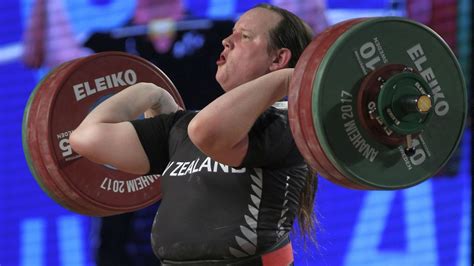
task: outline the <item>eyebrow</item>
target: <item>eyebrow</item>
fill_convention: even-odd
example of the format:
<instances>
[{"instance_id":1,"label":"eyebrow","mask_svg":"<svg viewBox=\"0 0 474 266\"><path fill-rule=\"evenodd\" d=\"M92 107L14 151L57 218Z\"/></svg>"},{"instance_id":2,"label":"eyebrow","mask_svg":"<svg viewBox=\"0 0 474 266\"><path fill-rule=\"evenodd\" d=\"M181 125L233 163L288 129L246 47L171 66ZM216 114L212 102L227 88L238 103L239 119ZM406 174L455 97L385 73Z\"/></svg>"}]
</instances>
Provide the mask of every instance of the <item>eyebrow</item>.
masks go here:
<instances>
[{"instance_id":1,"label":"eyebrow","mask_svg":"<svg viewBox=\"0 0 474 266\"><path fill-rule=\"evenodd\" d=\"M254 34L254 31L251 30L246 28L240 28L239 30L242 32L247 32L253 34ZM232 30L232 32L235 32L236 30L235 26Z\"/></svg>"}]
</instances>

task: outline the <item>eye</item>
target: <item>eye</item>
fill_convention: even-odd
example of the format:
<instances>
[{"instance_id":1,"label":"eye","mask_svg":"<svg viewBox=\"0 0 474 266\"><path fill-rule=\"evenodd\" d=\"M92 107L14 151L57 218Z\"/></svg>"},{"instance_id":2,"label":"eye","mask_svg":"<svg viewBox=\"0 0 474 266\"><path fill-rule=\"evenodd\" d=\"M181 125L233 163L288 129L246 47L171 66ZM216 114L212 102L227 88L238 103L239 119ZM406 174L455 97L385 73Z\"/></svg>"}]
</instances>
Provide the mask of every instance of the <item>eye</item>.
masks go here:
<instances>
[{"instance_id":1,"label":"eye","mask_svg":"<svg viewBox=\"0 0 474 266\"><path fill-rule=\"evenodd\" d=\"M242 37L245 39L250 39L250 36L244 33L243 32Z\"/></svg>"}]
</instances>

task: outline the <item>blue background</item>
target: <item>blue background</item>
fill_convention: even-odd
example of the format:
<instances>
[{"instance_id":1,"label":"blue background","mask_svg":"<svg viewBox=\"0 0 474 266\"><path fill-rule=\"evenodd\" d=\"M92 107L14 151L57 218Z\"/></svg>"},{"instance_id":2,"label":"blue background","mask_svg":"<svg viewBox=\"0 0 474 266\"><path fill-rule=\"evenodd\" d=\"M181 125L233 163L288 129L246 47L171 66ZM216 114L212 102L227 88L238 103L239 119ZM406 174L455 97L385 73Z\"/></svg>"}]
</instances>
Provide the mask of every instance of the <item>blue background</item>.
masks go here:
<instances>
[{"instance_id":1,"label":"blue background","mask_svg":"<svg viewBox=\"0 0 474 266\"><path fill-rule=\"evenodd\" d=\"M316 209L320 223L317 236L318 247L309 246L305 252L302 241L295 236L295 248L296 265L454 265L458 266L471 265L471 175L470 132L466 131L461 143L458 172L449 176L437 176L413 188L400 191L355 191L339 187L322 179L316 201ZM71 213L48 198L36 183L29 171L22 151L21 132L23 112L29 96L41 74L24 66L19 59L21 52L21 41L25 20L31 5L31 0L3 0L0 4L2 12L0 16L0 121L0 227L0 265L94 265L92 248L96 239L92 231L97 219ZM75 32L86 33L123 24L130 17L135 1L91 0L67 1L66 8L70 14ZM254 5L257 1L237 1L187 0L186 4L196 16L219 17L234 16ZM328 2L329 11L335 13L333 22L340 17L335 12L340 9L368 9L381 14L388 11L390 1L367 0L363 1L333 0ZM84 15L98 14L96 20L83 20Z\"/></svg>"}]
</instances>

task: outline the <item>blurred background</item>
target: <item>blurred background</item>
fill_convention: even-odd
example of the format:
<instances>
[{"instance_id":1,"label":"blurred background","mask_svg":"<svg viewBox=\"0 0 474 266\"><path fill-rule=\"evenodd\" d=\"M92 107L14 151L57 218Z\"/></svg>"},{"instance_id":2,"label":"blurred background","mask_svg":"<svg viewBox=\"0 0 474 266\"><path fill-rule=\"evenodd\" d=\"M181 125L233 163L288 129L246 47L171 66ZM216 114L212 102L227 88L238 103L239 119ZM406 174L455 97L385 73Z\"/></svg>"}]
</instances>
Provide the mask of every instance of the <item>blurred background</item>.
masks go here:
<instances>
[{"instance_id":1,"label":"blurred background","mask_svg":"<svg viewBox=\"0 0 474 266\"><path fill-rule=\"evenodd\" d=\"M23 153L21 133L23 114L29 95L45 73L63 62L96 52L114 50L140 55L154 63L167 73L181 93L188 109L200 109L222 92L214 79L215 61L221 51L221 39L230 33L234 21L243 12L261 1L285 7L305 19L317 33L337 22L355 17L380 16L405 16L421 22L431 27L445 39L457 56L464 72L469 92L471 91L471 35L472 1L468 0L279 0L270 1L234 0L1 0L0 8L0 132L0 265L158 265L151 251L149 235L153 218L159 203L136 212L102 219L74 214L54 202L39 187L29 170ZM317 236L318 246L310 246L305 250L301 240L294 234L295 265L444 265L463 266L472 265L472 245L471 214L472 196L470 127L469 123L458 150L448 164L433 178L413 188L397 191L357 191L338 187L322 178L315 205L320 223ZM208 90L191 91L197 85Z\"/></svg>"}]
</instances>

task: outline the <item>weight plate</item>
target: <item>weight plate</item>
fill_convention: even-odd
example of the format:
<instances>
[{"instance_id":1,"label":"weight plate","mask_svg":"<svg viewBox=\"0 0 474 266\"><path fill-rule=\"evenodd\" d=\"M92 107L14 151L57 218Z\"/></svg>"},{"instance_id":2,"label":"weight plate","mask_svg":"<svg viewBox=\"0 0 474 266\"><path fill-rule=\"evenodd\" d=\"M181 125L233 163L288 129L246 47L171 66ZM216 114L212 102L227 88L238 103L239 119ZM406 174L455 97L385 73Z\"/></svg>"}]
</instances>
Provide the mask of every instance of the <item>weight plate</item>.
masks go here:
<instances>
[{"instance_id":1,"label":"weight plate","mask_svg":"<svg viewBox=\"0 0 474 266\"><path fill-rule=\"evenodd\" d=\"M25 157L29 168L35 179L42 189L49 196L64 207L73 211L88 214L81 206L81 201L79 200L74 201L69 197L71 193L66 189L60 189L51 177L44 166L38 146L36 128L34 124L37 118L37 111L39 103L42 98L38 96L44 93L44 88L48 88L58 72L62 71L72 62L67 62L54 69L37 85L31 94L25 109L22 127L22 140Z\"/></svg>"},{"instance_id":2,"label":"weight plate","mask_svg":"<svg viewBox=\"0 0 474 266\"><path fill-rule=\"evenodd\" d=\"M297 145L305 160L322 176L335 184L350 188L360 188L360 185L352 182L346 178L332 174L334 171L329 162L320 160L324 155L319 147L308 141L308 139L313 131L307 129L312 129L312 120L306 121L300 117L311 117L311 105L306 106L300 103L308 99L303 96L307 91L303 91L305 87L300 84L303 82L311 82L311 77L304 71L308 66L313 64L317 57L322 55L315 55L314 51L324 52L327 47L325 44L326 40L331 39L335 32L341 31L346 26L345 23L338 23L319 34L308 46L298 61L291 82L289 89L289 110L290 126Z\"/></svg>"},{"instance_id":3,"label":"weight plate","mask_svg":"<svg viewBox=\"0 0 474 266\"><path fill-rule=\"evenodd\" d=\"M366 189L371 189L367 187L347 178L336 170L325 154L320 145L314 130L311 95L312 86L311 85L314 81L314 74L317 70L320 62L334 41L337 38L350 27L363 19L353 19L336 24L327 30L325 35L319 35L306 49L300 59L306 65L298 64L295 69L294 83L291 84L290 89L300 91L297 97L298 103L297 115L299 119L299 125L301 128L302 140L303 138L317 164L328 173L326 177L331 181L335 183L349 188ZM303 144L300 143L298 147Z\"/></svg>"},{"instance_id":4,"label":"weight plate","mask_svg":"<svg viewBox=\"0 0 474 266\"><path fill-rule=\"evenodd\" d=\"M321 145L323 152L334 166L343 176L375 189L396 189L409 187L417 184L434 175L446 163L458 144L463 131L467 112L467 92L458 62L446 43L432 30L421 24L405 19L392 17L367 19L354 25L338 37L328 50L319 64L316 72L311 72L314 76L312 91L313 128ZM412 68L420 74L429 85L433 94L433 102L434 114L418 137L413 139L414 155L405 154L405 145L392 146L384 144L372 138L362 126L356 110L357 95L362 79L371 71L389 64L401 64Z\"/></svg>"},{"instance_id":5,"label":"weight plate","mask_svg":"<svg viewBox=\"0 0 474 266\"><path fill-rule=\"evenodd\" d=\"M302 127L308 126L300 122L299 113L300 108L299 99L301 84L304 72L311 58L312 52L319 47L322 41L330 34L330 30L327 30L320 33L317 38L313 40L303 52L298 61L295 67L295 70L291 79L288 94L288 114L291 131L296 144L300 152L309 166L321 175L329 180L333 179L324 168L320 164L308 146L305 135L303 133ZM311 109L307 109L302 111L311 112Z\"/></svg>"},{"instance_id":6,"label":"weight plate","mask_svg":"<svg viewBox=\"0 0 474 266\"><path fill-rule=\"evenodd\" d=\"M57 75L49 88L45 89L38 107L36 121L34 125L38 135L38 144L42 159L45 167L57 186L63 191L68 191L69 197L74 200L83 201L86 211L93 209L93 215L98 216L110 215L137 210L156 202L161 196L159 175L147 176L138 176L124 173L107 166L93 163L77 154L70 148L68 140L69 135L80 123L90 111L94 107L103 99L129 86L139 82L151 82L169 91L179 105L184 107L182 100L174 86L165 74L149 62L141 58L124 53L116 52L107 52L93 55L77 60L66 69Z\"/></svg>"}]
</instances>

